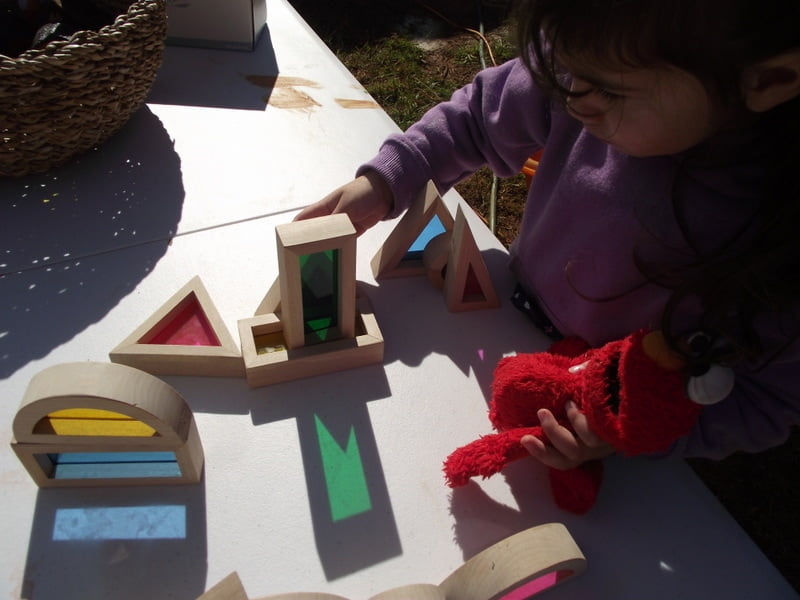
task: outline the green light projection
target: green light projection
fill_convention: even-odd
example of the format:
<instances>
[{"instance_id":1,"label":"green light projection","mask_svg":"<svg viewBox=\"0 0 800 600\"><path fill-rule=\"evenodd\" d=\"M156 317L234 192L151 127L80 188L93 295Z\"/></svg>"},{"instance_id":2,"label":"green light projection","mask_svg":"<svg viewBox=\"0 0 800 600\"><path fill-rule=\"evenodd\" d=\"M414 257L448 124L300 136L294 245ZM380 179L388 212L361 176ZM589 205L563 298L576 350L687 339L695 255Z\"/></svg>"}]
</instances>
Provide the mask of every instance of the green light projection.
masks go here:
<instances>
[{"instance_id":1,"label":"green light projection","mask_svg":"<svg viewBox=\"0 0 800 600\"><path fill-rule=\"evenodd\" d=\"M354 428L350 428L346 448L342 449L319 417L315 413L314 417L332 518L334 522L369 511L372 505Z\"/></svg>"}]
</instances>

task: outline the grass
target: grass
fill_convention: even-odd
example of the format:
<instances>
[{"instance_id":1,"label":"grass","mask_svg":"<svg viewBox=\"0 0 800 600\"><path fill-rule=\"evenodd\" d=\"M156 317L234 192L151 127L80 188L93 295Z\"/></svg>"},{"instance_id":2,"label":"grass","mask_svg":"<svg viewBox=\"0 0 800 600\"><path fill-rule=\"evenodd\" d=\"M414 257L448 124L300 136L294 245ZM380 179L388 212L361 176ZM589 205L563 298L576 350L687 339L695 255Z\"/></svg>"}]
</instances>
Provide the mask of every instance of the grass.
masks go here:
<instances>
[{"instance_id":1,"label":"grass","mask_svg":"<svg viewBox=\"0 0 800 600\"><path fill-rule=\"evenodd\" d=\"M500 63L515 55L515 46L505 22L506 8L503 0L483 0L476 4L453 0L429 0L434 6L408 0L289 0L323 40L403 130L413 123L429 108L450 96L454 90L468 82L490 59L486 52L481 56L479 38L465 28L479 29L481 20L496 61ZM800 487L796 482L797 458L800 454L800 432L795 432L786 445L758 455L737 454L722 461L690 460L689 464L750 536L800 594ZM507 246L516 234L526 198L526 185L522 176L499 182L495 235ZM488 221L493 176L486 168L455 187L467 202Z\"/></svg>"},{"instance_id":2,"label":"grass","mask_svg":"<svg viewBox=\"0 0 800 600\"><path fill-rule=\"evenodd\" d=\"M479 38L480 23L475 20L475 5L466 2L469 10L454 2L448 13L456 15L450 19L441 13L443 0L439 0L436 8L417 2L397 0L332 0L329 4L313 0L292 0L292 4L342 62L402 129L416 122L425 111L451 96L454 91L471 80L483 66L506 61L515 55L516 48L508 27L504 23L506 9L501 6L486 9L485 37L490 44L490 52ZM482 169L467 180L457 185L457 190L486 222L495 221L495 234L507 247L516 235L526 196L526 185L523 175L499 182L496 192L492 192L493 174L487 169Z\"/></svg>"}]
</instances>

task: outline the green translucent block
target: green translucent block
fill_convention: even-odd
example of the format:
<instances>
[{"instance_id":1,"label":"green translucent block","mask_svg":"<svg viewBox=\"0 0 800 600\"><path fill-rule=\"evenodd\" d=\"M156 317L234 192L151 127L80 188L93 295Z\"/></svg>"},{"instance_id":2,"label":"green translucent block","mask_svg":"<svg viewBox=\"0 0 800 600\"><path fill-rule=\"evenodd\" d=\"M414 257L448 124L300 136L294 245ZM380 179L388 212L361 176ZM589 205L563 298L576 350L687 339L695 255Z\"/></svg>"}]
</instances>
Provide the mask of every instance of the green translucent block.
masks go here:
<instances>
[{"instance_id":1,"label":"green translucent block","mask_svg":"<svg viewBox=\"0 0 800 600\"><path fill-rule=\"evenodd\" d=\"M320 342L327 340L334 328L338 325L339 301L339 249L332 249L321 252L300 256L300 271L302 290L303 317L305 334L314 340Z\"/></svg>"}]
</instances>

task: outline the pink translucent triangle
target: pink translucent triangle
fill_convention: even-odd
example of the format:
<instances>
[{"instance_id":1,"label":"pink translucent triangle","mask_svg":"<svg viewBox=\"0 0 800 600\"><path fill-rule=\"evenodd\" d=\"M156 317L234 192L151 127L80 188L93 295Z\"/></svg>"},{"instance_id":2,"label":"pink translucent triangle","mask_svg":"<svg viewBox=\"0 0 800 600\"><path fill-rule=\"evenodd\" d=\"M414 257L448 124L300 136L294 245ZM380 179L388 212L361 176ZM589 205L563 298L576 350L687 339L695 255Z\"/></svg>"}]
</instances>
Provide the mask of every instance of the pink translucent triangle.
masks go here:
<instances>
[{"instance_id":1,"label":"pink translucent triangle","mask_svg":"<svg viewBox=\"0 0 800 600\"><path fill-rule=\"evenodd\" d=\"M526 583L500 598L499 600L525 600L532 597L554 586L560 581L572 575L572 571L559 571L546 574Z\"/></svg>"},{"instance_id":2,"label":"pink translucent triangle","mask_svg":"<svg viewBox=\"0 0 800 600\"><path fill-rule=\"evenodd\" d=\"M170 345L213 346L221 346L219 340L209 322L199 303L195 301L190 303L170 320L160 323L161 327L147 343L153 344Z\"/></svg>"}]
</instances>

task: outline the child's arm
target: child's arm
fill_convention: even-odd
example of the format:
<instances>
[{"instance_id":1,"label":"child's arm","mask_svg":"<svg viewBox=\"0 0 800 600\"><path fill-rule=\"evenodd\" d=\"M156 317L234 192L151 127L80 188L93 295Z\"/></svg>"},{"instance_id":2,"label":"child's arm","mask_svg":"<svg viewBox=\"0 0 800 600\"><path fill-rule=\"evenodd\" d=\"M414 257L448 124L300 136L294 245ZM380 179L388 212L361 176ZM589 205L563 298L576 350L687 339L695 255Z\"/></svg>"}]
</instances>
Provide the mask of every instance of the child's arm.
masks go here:
<instances>
[{"instance_id":1,"label":"child's arm","mask_svg":"<svg viewBox=\"0 0 800 600\"><path fill-rule=\"evenodd\" d=\"M359 175L368 169L378 172L392 189L396 203L390 217L399 215L417 195L420 189L431 179L442 193L486 164L502 178L518 174L527 159L544 145L550 126L550 103L543 93L535 86L531 74L518 58L501 65L481 71L471 83L456 91L450 100L436 105L404 133L390 136L383 144L377 156L361 167Z\"/></svg>"},{"instance_id":2,"label":"child's arm","mask_svg":"<svg viewBox=\"0 0 800 600\"><path fill-rule=\"evenodd\" d=\"M305 208L294 219L299 220L339 213L346 213L350 218L359 236L385 217L392 209L394 202L391 190L379 174L372 171L367 171L362 175L337 189L318 202Z\"/></svg>"}]
</instances>

